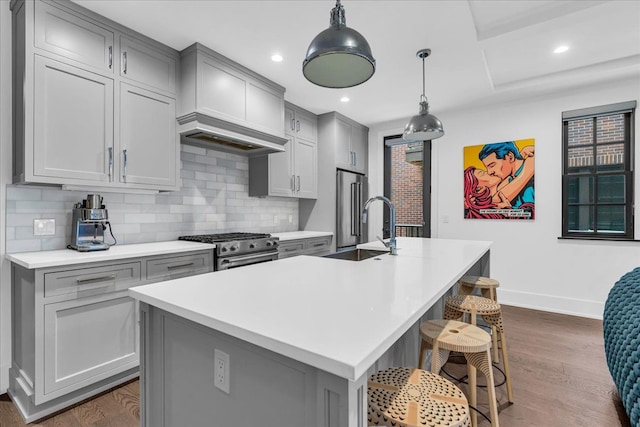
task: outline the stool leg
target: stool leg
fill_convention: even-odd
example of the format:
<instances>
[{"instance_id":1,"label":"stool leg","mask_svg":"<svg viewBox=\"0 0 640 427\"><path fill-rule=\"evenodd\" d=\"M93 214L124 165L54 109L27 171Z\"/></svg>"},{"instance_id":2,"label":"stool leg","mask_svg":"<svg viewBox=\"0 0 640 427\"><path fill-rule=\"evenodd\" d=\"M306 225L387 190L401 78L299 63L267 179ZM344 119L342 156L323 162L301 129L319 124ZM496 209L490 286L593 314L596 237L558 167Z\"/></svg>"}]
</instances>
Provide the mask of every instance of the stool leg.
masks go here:
<instances>
[{"instance_id":1,"label":"stool leg","mask_svg":"<svg viewBox=\"0 0 640 427\"><path fill-rule=\"evenodd\" d=\"M469 397L469 405L476 409L477 409L477 392L476 375L477 375L475 366L471 363L467 363L468 375L468 381L469 391L468 389ZM470 408L471 422L472 427L477 427L477 412Z\"/></svg>"},{"instance_id":2,"label":"stool leg","mask_svg":"<svg viewBox=\"0 0 640 427\"><path fill-rule=\"evenodd\" d=\"M492 337L493 355L493 359L494 361L498 362L500 361L498 343L498 334L497 330L495 326L492 326Z\"/></svg>"},{"instance_id":3,"label":"stool leg","mask_svg":"<svg viewBox=\"0 0 640 427\"><path fill-rule=\"evenodd\" d=\"M426 340L422 339L421 340L421 344L420 348L418 364L418 368L424 370L424 364L425 360L426 352L430 346L428 344Z\"/></svg>"},{"instance_id":4,"label":"stool leg","mask_svg":"<svg viewBox=\"0 0 640 427\"><path fill-rule=\"evenodd\" d=\"M492 427L499 427L498 406L495 391L495 384L491 360L491 352L488 348L486 352L465 354L469 365L473 365L481 372L482 372L486 379L488 396L489 402L491 423Z\"/></svg>"},{"instance_id":5,"label":"stool leg","mask_svg":"<svg viewBox=\"0 0 640 427\"><path fill-rule=\"evenodd\" d=\"M508 399L509 403L513 403L513 396L508 358L506 341L504 331L500 332L500 339L502 351L502 359L505 372L505 379L507 390Z\"/></svg>"}]
</instances>

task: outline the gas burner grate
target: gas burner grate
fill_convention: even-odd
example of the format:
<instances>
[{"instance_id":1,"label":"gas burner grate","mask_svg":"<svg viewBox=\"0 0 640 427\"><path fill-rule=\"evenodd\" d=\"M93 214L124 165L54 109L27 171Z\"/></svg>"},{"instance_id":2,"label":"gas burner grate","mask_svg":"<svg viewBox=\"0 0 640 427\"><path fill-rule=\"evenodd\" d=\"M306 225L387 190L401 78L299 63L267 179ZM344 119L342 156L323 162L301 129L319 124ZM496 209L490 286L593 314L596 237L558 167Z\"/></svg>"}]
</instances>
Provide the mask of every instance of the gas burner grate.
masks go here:
<instances>
[{"instance_id":1,"label":"gas burner grate","mask_svg":"<svg viewBox=\"0 0 640 427\"><path fill-rule=\"evenodd\" d=\"M270 234L260 233L248 233L238 232L236 233L225 233L215 234L197 235L181 236L177 239L181 240L205 243L216 243L240 240L256 239L265 238L269 238L272 236Z\"/></svg>"}]
</instances>

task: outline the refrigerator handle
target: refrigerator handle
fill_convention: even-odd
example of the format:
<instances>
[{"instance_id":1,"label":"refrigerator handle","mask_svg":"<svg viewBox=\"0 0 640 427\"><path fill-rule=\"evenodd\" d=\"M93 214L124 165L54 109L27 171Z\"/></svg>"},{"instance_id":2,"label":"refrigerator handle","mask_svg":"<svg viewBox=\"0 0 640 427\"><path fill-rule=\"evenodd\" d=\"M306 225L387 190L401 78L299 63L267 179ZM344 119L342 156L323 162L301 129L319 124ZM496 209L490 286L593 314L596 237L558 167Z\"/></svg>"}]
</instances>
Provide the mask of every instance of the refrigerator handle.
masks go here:
<instances>
[{"instance_id":1,"label":"refrigerator handle","mask_svg":"<svg viewBox=\"0 0 640 427\"><path fill-rule=\"evenodd\" d=\"M356 216L357 208L357 190L356 183L352 182L350 185L351 196L350 217L351 222L350 227L351 228L350 233L351 236L357 236L357 220Z\"/></svg>"},{"instance_id":2,"label":"refrigerator handle","mask_svg":"<svg viewBox=\"0 0 640 427\"><path fill-rule=\"evenodd\" d=\"M362 212L362 184L361 182L357 182L357 206L356 210L357 216L356 220L358 225L357 236L360 237L362 236L362 218L361 220Z\"/></svg>"}]
</instances>

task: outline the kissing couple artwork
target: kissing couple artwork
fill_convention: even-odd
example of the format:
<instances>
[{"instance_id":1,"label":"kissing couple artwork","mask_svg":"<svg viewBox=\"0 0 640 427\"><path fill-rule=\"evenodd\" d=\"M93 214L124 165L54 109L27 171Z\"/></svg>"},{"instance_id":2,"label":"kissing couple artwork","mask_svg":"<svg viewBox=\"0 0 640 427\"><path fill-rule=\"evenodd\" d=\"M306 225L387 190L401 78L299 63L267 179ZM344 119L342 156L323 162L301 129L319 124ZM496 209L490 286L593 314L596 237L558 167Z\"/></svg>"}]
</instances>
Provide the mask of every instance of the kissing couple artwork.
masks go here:
<instances>
[{"instance_id":1,"label":"kissing couple artwork","mask_svg":"<svg viewBox=\"0 0 640 427\"><path fill-rule=\"evenodd\" d=\"M464 217L471 219L535 219L534 179L535 166L534 161L534 139L524 139L511 141L464 147Z\"/></svg>"}]
</instances>

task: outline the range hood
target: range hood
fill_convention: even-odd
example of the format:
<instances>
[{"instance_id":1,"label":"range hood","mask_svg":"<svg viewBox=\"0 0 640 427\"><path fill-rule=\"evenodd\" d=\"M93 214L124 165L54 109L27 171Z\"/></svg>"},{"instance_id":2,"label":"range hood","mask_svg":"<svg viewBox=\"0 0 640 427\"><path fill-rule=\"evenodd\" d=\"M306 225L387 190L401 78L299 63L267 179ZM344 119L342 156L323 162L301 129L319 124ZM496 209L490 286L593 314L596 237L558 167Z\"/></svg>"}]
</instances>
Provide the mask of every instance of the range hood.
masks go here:
<instances>
[{"instance_id":1,"label":"range hood","mask_svg":"<svg viewBox=\"0 0 640 427\"><path fill-rule=\"evenodd\" d=\"M289 140L240 125L197 112L193 112L177 118L178 128L182 143L238 154L252 156L285 151L284 144Z\"/></svg>"}]
</instances>

